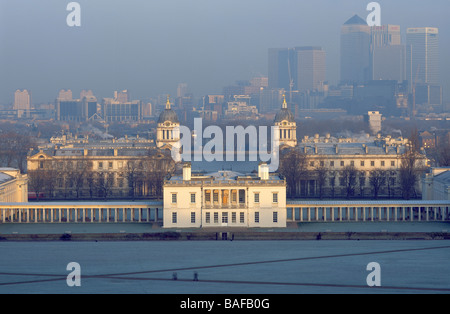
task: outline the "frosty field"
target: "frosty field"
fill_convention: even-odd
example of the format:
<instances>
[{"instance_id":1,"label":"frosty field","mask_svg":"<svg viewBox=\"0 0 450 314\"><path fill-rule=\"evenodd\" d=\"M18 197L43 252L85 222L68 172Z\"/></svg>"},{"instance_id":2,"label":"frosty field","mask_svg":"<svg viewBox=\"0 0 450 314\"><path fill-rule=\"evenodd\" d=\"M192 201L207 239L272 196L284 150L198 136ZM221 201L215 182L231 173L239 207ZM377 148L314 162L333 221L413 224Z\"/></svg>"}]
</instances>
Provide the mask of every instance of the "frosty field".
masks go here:
<instances>
[{"instance_id":1,"label":"frosty field","mask_svg":"<svg viewBox=\"0 0 450 314\"><path fill-rule=\"evenodd\" d=\"M446 241L179 241L153 241L145 242L0 242L0 294L24 293L29 294L77 293L198 294L288 294L323 293L450 293L450 243ZM370 272L366 268L370 262L378 262L381 268L381 287L369 287L365 281ZM81 268L81 286L68 287L66 280L70 272L66 267L71 262L77 262ZM195 272L199 281L193 281Z\"/></svg>"}]
</instances>

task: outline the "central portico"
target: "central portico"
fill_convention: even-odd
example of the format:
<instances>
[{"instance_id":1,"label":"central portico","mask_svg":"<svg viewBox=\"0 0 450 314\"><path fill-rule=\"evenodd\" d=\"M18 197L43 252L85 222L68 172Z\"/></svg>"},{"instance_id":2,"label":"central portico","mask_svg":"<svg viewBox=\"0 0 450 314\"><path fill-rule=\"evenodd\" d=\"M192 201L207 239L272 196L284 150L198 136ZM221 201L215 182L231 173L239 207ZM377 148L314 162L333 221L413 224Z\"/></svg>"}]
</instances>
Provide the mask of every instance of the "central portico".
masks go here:
<instances>
[{"instance_id":1,"label":"central portico","mask_svg":"<svg viewBox=\"0 0 450 314\"><path fill-rule=\"evenodd\" d=\"M286 227L286 181L275 174L269 174L268 166L264 163L260 164L258 174L244 174L232 171L221 171L203 174L192 174L190 164L183 165L183 175L173 176L164 183L164 228L195 228L218 227Z\"/></svg>"}]
</instances>

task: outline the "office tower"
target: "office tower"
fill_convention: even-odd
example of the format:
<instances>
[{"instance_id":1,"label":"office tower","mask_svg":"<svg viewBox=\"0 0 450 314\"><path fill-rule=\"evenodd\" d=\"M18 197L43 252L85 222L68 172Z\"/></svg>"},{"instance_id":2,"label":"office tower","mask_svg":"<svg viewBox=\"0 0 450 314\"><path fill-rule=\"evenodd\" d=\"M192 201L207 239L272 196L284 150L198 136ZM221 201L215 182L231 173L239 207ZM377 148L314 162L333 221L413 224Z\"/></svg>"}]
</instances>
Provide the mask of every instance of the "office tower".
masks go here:
<instances>
[{"instance_id":1,"label":"office tower","mask_svg":"<svg viewBox=\"0 0 450 314\"><path fill-rule=\"evenodd\" d=\"M286 91L295 90L297 82L297 54L294 48L270 48L269 51L268 78L268 85L269 89L285 89Z\"/></svg>"},{"instance_id":2,"label":"office tower","mask_svg":"<svg viewBox=\"0 0 450 314\"><path fill-rule=\"evenodd\" d=\"M297 80L298 78L297 87L298 91L307 91L320 90L326 80L326 54L324 50L320 47L298 47L294 49L297 51Z\"/></svg>"},{"instance_id":3,"label":"office tower","mask_svg":"<svg viewBox=\"0 0 450 314\"><path fill-rule=\"evenodd\" d=\"M67 100L72 100L73 98L72 91L70 89L66 90L62 89L64 90L60 90L58 95L57 99L66 101Z\"/></svg>"},{"instance_id":4,"label":"office tower","mask_svg":"<svg viewBox=\"0 0 450 314\"><path fill-rule=\"evenodd\" d=\"M401 40L400 25L387 25L377 26L371 26L371 44L372 50L374 47L378 47L394 45L401 45Z\"/></svg>"},{"instance_id":5,"label":"office tower","mask_svg":"<svg viewBox=\"0 0 450 314\"><path fill-rule=\"evenodd\" d=\"M82 99L86 97L94 97L94 95L92 91L93 90L87 90L89 91L83 90L80 93L80 99Z\"/></svg>"},{"instance_id":6,"label":"office tower","mask_svg":"<svg viewBox=\"0 0 450 314\"><path fill-rule=\"evenodd\" d=\"M393 80L401 82L407 79L406 74L406 47L403 45L392 45L386 46L375 47L371 54L372 62L372 80Z\"/></svg>"},{"instance_id":7,"label":"office tower","mask_svg":"<svg viewBox=\"0 0 450 314\"><path fill-rule=\"evenodd\" d=\"M291 102L291 91L310 91L320 89L326 79L326 52L320 47L307 47L283 48L273 48L269 49L269 70L268 85L269 89L284 89L289 96L288 98Z\"/></svg>"},{"instance_id":8,"label":"office tower","mask_svg":"<svg viewBox=\"0 0 450 314\"><path fill-rule=\"evenodd\" d=\"M179 83L177 87L177 98L181 98L186 96L188 92L188 85L185 83Z\"/></svg>"},{"instance_id":9,"label":"office tower","mask_svg":"<svg viewBox=\"0 0 450 314\"><path fill-rule=\"evenodd\" d=\"M119 92L117 91L114 92L114 98L117 102L122 103L126 103L130 101L129 99L130 99L129 91L128 90L124 90Z\"/></svg>"},{"instance_id":10,"label":"office tower","mask_svg":"<svg viewBox=\"0 0 450 314\"><path fill-rule=\"evenodd\" d=\"M411 86L418 83L426 83L434 85L439 85L439 64L438 41L438 28L423 27L421 28L408 28L406 34L407 56L407 77Z\"/></svg>"},{"instance_id":11,"label":"office tower","mask_svg":"<svg viewBox=\"0 0 450 314\"><path fill-rule=\"evenodd\" d=\"M394 80L401 82L406 79L406 48L401 42L400 25L383 25L381 26L371 26L370 59L371 64L370 71L370 79L375 80Z\"/></svg>"},{"instance_id":12,"label":"office tower","mask_svg":"<svg viewBox=\"0 0 450 314\"><path fill-rule=\"evenodd\" d=\"M344 23L344 24L341 28L341 74L340 72L341 83L346 84L364 84L370 77L370 46L371 32L367 22L357 15L354 16Z\"/></svg>"},{"instance_id":13,"label":"office tower","mask_svg":"<svg viewBox=\"0 0 450 314\"><path fill-rule=\"evenodd\" d=\"M18 111L17 112L17 117L19 118L23 117L24 113L28 118L30 114L31 104L31 93L25 89L22 91L17 89L14 95L14 102L13 109Z\"/></svg>"}]
</instances>

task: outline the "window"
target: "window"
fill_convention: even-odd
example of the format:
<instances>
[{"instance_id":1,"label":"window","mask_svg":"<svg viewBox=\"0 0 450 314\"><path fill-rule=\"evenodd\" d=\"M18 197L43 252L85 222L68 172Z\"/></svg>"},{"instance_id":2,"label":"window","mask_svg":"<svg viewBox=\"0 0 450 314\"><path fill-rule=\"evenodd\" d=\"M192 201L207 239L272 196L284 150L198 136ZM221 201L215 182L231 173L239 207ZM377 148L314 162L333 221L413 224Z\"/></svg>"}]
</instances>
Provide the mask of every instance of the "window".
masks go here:
<instances>
[{"instance_id":1,"label":"window","mask_svg":"<svg viewBox=\"0 0 450 314\"><path fill-rule=\"evenodd\" d=\"M255 222L255 223L259 223L259 212L255 212L255 218L254 216Z\"/></svg>"},{"instance_id":2,"label":"window","mask_svg":"<svg viewBox=\"0 0 450 314\"><path fill-rule=\"evenodd\" d=\"M191 223L194 224L195 224L195 215L196 217L195 212L191 212Z\"/></svg>"},{"instance_id":3,"label":"window","mask_svg":"<svg viewBox=\"0 0 450 314\"><path fill-rule=\"evenodd\" d=\"M364 167L364 163L365 165L364 161L360 161L360 166Z\"/></svg>"},{"instance_id":4,"label":"window","mask_svg":"<svg viewBox=\"0 0 450 314\"><path fill-rule=\"evenodd\" d=\"M375 161L371 161L371 166L374 167L375 165Z\"/></svg>"},{"instance_id":5,"label":"window","mask_svg":"<svg viewBox=\"0 0 450 314\"><path fill-rule=\"evenodd\" d=\"M273 203L278 203L278 193L273 193Z\"/></svg>"},{"instance_id":6,"label":"window","mask_svg":"<svg viewBox=\"0 0 450 314\"><path fill-rule=\"evenodd\" d=\"M324 167L325 162L324 161L320 161L320 167Z\"/></svg>"},{"instance_id":7,"label":"window","mask_svg":"<svg viewBox=\"0 0 450 314\"><path fill-rule=\"evenodd\" d=\"M103 162L99 162L98 167L99 169L103 169Z\"/></svg>"},{"instance_id":8,"label":"window","mask_svg":"<svg viewBox=\"0 0 450 314\"><path fill-rule=\"evenodd\" d=\"M108 166L111 170L113 167L113 162L109 162Z\"/></svg>"},{"instance_id":9,"label":"window","mask_svg":"<svg viewBox=\"0 0 450 314\"><path fill-rule=\"evenodd\" d=\"M232 212L232 223L236 223L236 212Z\"/></svg>"},{"instance_id":10,"label":"window","mask_svg":"<svg viewBox=\"0 0 450 314\"><path fill-rule=\"evenodd\" d=\"M118 166L121 170L123 167L123 162L119 162Z\"/></svg>"},{"instance_id":11,"label":"window","mask_svg":"<svg viewBox=\"0 0 450 314\"><path fill-rule=\"evenodd\" d=\"M395 161L391 161L391 167L395 167Z\"/></svg>"},{"instance_id":12,"label":"window","mask_svg":"<svg viewBox=\"0 0 450 314\"><path fill-rule=\"evenodd\" d=\"M340 161L340 166L343 167L344 167L345 164L344 161Z\"/></svg>"},{"instance_id":13,"label":"window","mask_svg":"<svg viewBox=\"0 0 450 314\"><path fill-rule=\"evenodd\" d=\"M210 203L211 201L211 195L210 191L206 191L205 194L205 201L206 203Z\"/></svg>"},{"instance_id":14,"label":"window","mask_svg":"<svg viewBox=\"0 0 450 314\"><path fill-rule=\"evenodd\" d=\"M214 223L218 223L218 212L215 212L214 215Z\"/></svg>"},{"instance_id":15,"label":"window","mask_svg":"<svg viewBox=\"0 0 450 314\"><path fill-rule=\"evenodd\" d=\"M210 212L206 212L205 217L205 223L208 223L209 224L211 219L210 214Z\"/></svg>"},{"instance_id":16,"label":"window","mask_svg":"<svg viewBox=\"0 0 450 314\"><path fill-rule=\"evenodd\" d=\"M313 167L314 167L315 164L314 161L310 161L310 166Z\"/></svg>"},{"instance_id":17,"label":"window","mask_svg":"<svg viewBox=\"0 0 450 314\"><path fill-rule=\"evenodd\" d=\"M260 199L259 201L259 195L260 197L259 193L254 193L254 201L255 203L259 203Z\"/></svg>"},{"instance_id":18,"label":"window","mask_svg":"<svg viewBox=\"0 0 450 314\"><path fill-rule=\"evenodd\" d=\"M334 167L334 161L330 161L330 167Z\"/></svg>"},{"instance_id":19,"label":"window","mask_svg":"<svg viewBox=\"0 0 450 314\"><path fill-rule=\"evenodd\" d=\"M384 167L385 165L385 161L381 161L381 167Z\"/></svg>"},{"instance_id":20,"label":"window","mask_svg":"<svg viewBox=\"0 0 450 314\"><path fill-rule=\"evenodd\" d=\"M214 191L213 194L213 202L218 202L218 199L219 195L218 191Z\"/></svg>"},{"instance_id":21,"label":"window","mask_svg":"<svg viewBox=\"0 0 450 314\"><path fill-rule=\"evenodd\" d=\"M245 217L244 212L240 212L240 222L242 225L245 221Z\"/></svg>"},{"instance_id":22,"label":"window","mask_svg":"<svg viewBox=\"0 0 450 314\"><path fill-rule=\"evenodd\" d=\"M196 202L196 195L195 193L191 193L190 196L190 202L193 204L197 203Z\"/></svg>"},{"instance_id":23,"label":"window","mask_svg":"<svg viewBox=\"0 0 450 314\"><path fill-rule=\"evenodd\" d=\"M223 212L222 215L222 223L228 223L228 214L227 212Z\"/></svg>"},{"instance_id":24,"label":"window","mask_svg":"<svg viewBox=\"0 0 450 314\"><path fill-rule=\"evenodd\" d=\"M354 167L355 164L354 161L350 161L350 166Z\"/></svg>"},{"instance_id":25,"label":"window","mask_svg":"<svg viewBox=\"0 0 450 314\"><path fill-rule=\"evenodd\" d=\"M278 212L273 212L273 223L277 223L278 221Z\"/></svg>"},{"instance_id":26,"label":"window","mask_svg":"<svg viewBox=\"0 0 450 314\"><path fill-rule=\"evenodd\" d=\"M172 214L172 222L173 224L177 223L177 214L178 213L174 212Z\"/></svg>"},{"instance_id":27,"label":"window","mask_svg":"<svg viewBox=\"0 0 450 314\"><path fill-rule=\"evenodd\" d=\"M172 193L172 204L176 204L177 202L177 194L176 193Z\"/></svg>"}]
</instances>

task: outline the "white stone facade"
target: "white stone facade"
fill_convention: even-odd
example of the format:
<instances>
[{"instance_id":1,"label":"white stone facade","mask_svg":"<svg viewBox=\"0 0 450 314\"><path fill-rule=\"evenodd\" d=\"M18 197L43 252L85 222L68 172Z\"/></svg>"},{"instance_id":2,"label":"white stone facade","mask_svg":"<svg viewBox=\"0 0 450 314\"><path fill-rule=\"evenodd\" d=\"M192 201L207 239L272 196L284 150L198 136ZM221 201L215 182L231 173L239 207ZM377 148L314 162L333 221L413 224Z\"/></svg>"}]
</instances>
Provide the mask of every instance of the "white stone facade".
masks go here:
<instances>
[{"instance_id":1,"label":"white stone facade","mask_svg":"<svg viewBox=\"0 0 450 314\"><path fill-rule=\"evenodd\" d=\"M286 181L277 176L266 173L257 175L244 175L231 171L221 171L204 175L190 175L190 169L184 169L183 176L174 176L164 184L164 220L163 227L168 228L196 228L219 227L248 227L255 228L259 227L272 228L286 227Z\"/></svg>"}]
</instances>

